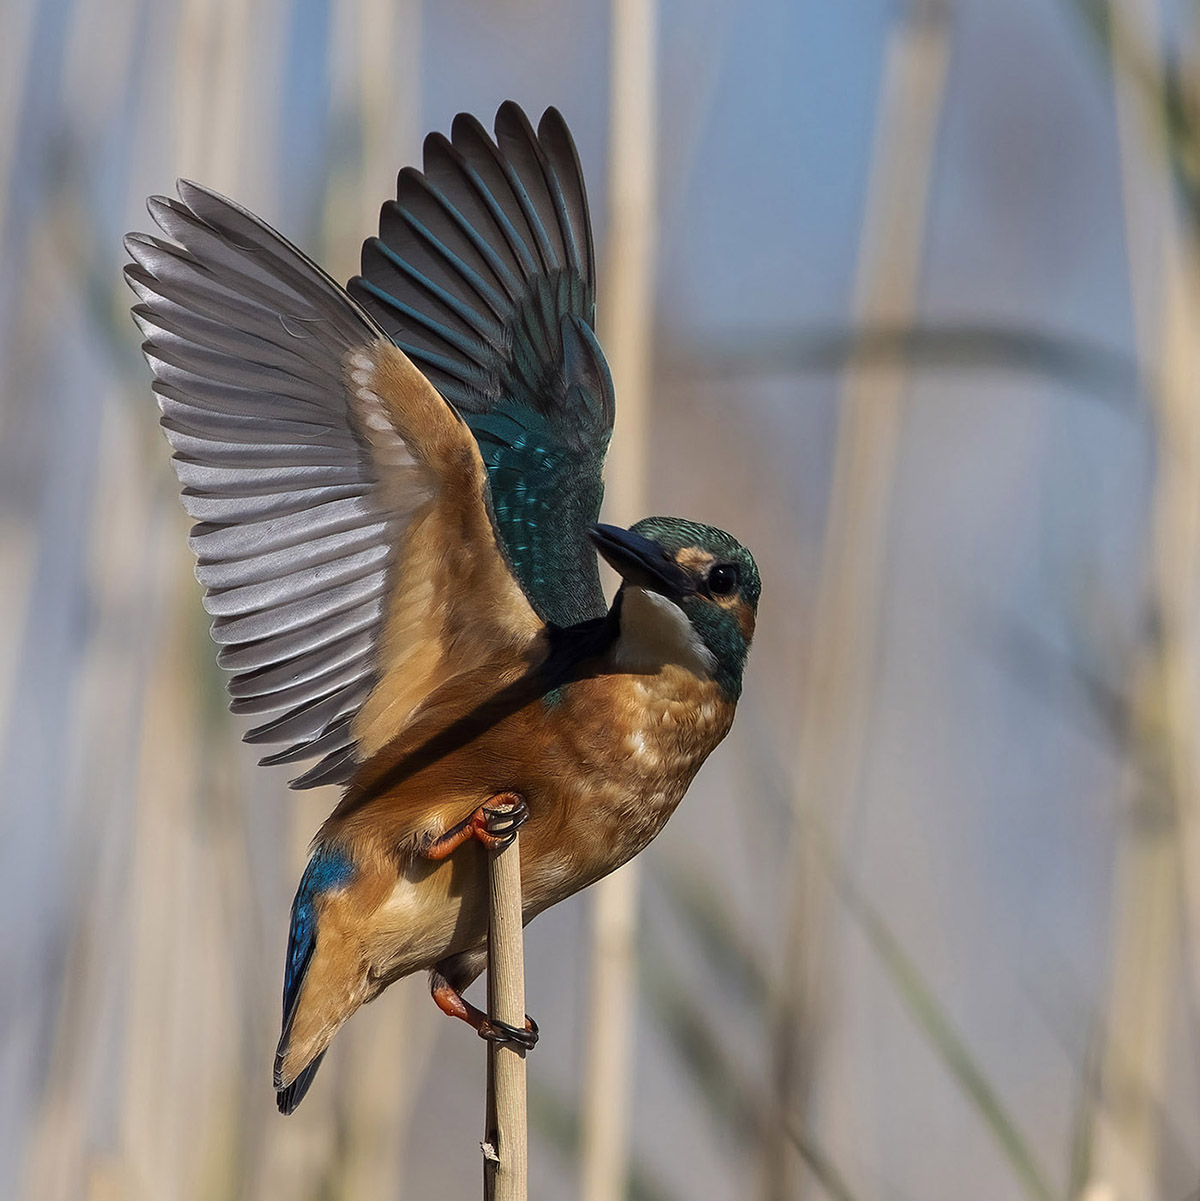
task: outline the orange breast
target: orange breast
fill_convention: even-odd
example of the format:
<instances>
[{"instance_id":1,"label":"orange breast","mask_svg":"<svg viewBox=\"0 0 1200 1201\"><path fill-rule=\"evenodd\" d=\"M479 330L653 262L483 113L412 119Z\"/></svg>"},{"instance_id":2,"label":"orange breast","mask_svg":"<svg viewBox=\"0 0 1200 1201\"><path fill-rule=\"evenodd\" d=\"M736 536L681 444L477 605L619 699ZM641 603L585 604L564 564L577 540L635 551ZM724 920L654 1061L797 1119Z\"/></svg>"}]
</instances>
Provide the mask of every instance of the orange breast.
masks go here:
<instances>
[{"instance_id":1,"label":"orange breast","mask_svg":"<svg viewBox=\"0 0 1200 1201\"><path fill-rule=\"evenodd\" d=\"M424 863L418 853L421 838L445 832L497 793L519 791L529 802L530 816L520 835L525 920L610 872L643 849L661 831L703 761L730 728L734 707L711 681L702 681L685 669L668 666L651 675L622 673L582 676L567 685L556 705L537 699L499 710L441 755L415 754L410 746L395 765L375 765L369 799L350 793L323 833L352 841L358 863L373 862L355 902L387 945L388 974L401 974L480 944L486 936L485 864L478 844L468 843L443 864Z\"/></svg>"},{"instance_id":2,"label":"orange breast","mask_svg":"<svg viewBox=\"0 0 1200 1201\"><path fill-rule=\"evenodd\" d=\"M523 881L528 873L526 901L540 910L610 872L644 849L671 816L703 761L729 730L734 708L713 682L700 680L686 669L668 666L653 675L613 674L578 680L569 687L561 707L546 714L554 729L552 752L537 775L537 797L530 800L535 819L542 801L551 820L530 822L523 844Z\"/></svg>"}]
</instances>

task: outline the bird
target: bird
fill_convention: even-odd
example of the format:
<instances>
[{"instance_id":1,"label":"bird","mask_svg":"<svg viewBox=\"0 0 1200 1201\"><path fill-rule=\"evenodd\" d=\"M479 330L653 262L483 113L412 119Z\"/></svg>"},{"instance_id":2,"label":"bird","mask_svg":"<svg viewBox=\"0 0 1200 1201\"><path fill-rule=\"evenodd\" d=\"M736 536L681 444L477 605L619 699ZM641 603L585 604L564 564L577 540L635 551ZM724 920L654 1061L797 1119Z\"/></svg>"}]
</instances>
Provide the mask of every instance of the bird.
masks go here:
<instances>
[{"instance_id":1,"label":"bird","mask_svg":"<svg viewBox=\"0 0 1200 1201\"><path fill-rule=\"evenodd\" d=\"M490 133L468 113L424 141L422 170L406 167L362 252L360 273L344 288L264 221L209 188L180 179L176 198L150 197L147 208L162 235L129 234L125 274L191 531L190 543L235 713L255 716L248 743L283 745L261 763L316 761L291 786L341 785L341 800L317 833L292 906L274 1083L279 1111L290 1114L305 1096L338 1028L396 979L427 970L434 1002L488 1039L532 1047L539 1030L496 1022L462 996L486 966L487 854L520 834L523 922L618 868L647 846L671 816L703 761L731 729L762 587L753 554L728 532L686 518L647 517L627 529L600 523L603 464L614 421L614 386L595 328L595 256L582 165L563 116L549 107L535 128L517 103L503 103ZM620 576L611 605L600 584L600 557Z\"/></svg>"}]
</instances>

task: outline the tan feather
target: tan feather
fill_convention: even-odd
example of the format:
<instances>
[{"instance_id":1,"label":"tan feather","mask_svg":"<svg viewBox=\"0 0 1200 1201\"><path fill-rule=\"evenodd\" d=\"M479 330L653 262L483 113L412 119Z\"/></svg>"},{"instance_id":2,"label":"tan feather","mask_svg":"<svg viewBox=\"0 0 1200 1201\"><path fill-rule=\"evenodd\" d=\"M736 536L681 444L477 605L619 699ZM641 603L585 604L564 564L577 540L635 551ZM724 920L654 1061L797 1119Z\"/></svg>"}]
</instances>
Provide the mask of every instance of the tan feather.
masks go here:
<instances>
[{"instance_id":1,"label":"tan feather","mask_svg":"<svg viewBox=\"0 0 1200 1201\"><path fill-rule=\"evenodd\" d=\"M402 729L424 699L449 677L505 652L522 653L543 628L512 574L498 545L486 504L487 476L474 436L406 355L390 343L381 341L347 355L346 372L353 414L369 445L382 478L411 477L413 472L388 474L391 467L416 463L428 469L419 476L429 494L402 535L379 655L381 678L355 718L353 729L361 759L369 759Z\"/></svg>"}]
</instances>

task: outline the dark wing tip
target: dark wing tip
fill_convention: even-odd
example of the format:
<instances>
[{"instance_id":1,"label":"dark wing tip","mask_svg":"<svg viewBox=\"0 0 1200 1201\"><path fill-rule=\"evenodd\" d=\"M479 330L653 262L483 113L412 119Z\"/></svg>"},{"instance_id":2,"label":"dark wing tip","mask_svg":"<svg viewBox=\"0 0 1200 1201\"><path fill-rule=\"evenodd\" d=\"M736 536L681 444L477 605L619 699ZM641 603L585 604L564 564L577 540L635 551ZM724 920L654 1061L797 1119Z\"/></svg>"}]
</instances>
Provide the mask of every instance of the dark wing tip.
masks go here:
<instances>
[{"instance_id":1,"label":"dark wing tip","mask_svg":"<svg viewBox=\"0 0 1200 1201\"><path fill-rule=\"evenodd\" d=\"M545 109L538 123L537 136L540 142L552 153L561 153L579 176L583 174L576 145L568 124L558 108L551 105Z\"/></svg>"},{"instance_id":2,"label":"dark wing tip","mask_svg":"<svg viewBox=\"0 0 1200 1201\"><path fill-rule=\"evenodd\" d=\"M330 752L308 770L290 781L288 787L294 790L304 790L327 784L344 784L349 782L358 767L358 760L355 751L355 747L353 743L344 747Z\"/></svg>"},{"instance_id":3,"label":"dark wing tip","mask_svg":"<svg viewBox=\"0 0 1200 1201\"><path fill-rule=\"evenodd\" d=\"M131 232L124 237L123 242L124 249L135 261L140 263L142 254L147 250L161 249L161 242L151 234L139 232Z\"/></svg>"},{"instance_id":4,"label":"dark wing tip","mask_svg":"<svg viewBox=\"0 0 1200 1201\"><path fill-rule=\"evenodd\" d=\"M452 150L452 145L449 139L440 131L435 130L427 134L422 143L422 160L425 165L425 170L429 171L429 162L439 154L444 154ZM410 165L401 169L399 175L403 176L406 171L413 171L418 170Z\"/></svg>"},{"instance_id":5,"label":"dark wing tip","mask_svg":"<svg viewBox=\"0 0 1200 1201\"><path fill-rule=\"evenodd\" d=\"M202 184L184 177L178 177L175 183L176 191L180 199L190 207L192 207L191 198L218 200L228 204L235 204L226 197Z\"/></svg>"},{"instance_id":6,"label":"dark wing tip","mask_svg":"<svg viewBox=\"0 0 1200 1201\"><path fill-rule=\"evenodd\" d=\"M499 106L494 121L494 127L497 137L501 136L502 132L510 132L519 133L527 138L532 144L536 139L534 129L524 109L516 101L506 100Z\"/></svg>"},{"instance_id":7,"label":"dark wing tip","mask_svg":"<svg viewBox=\"0 0 1200 1201\"><path fill-rule=\"evenodd\" d=\"M466 112L460 112L452 119L450 141L455 147L464 139L480 139L491 144L492 139L485 127L473 114Z\"/></svg>"},{"instance_id":8,"label":"dark wing tip","mask_svg":"<svg viewBox=\"0 0 1200 1201\"><path fill-rule=\"evenodd\" d=\"M175 182L175 190L179 199L192 213L197 213L197 202L216 201L232 204L227 198L197 182L180 176ZM179 203L172 198L167 198L159 197L154 199L164 200L168 203Z\"/></svg>"},{"instance_id":9,"label":"dark wing tip","mask_svg":"<svg viewBox=\"0 0 1200 1201\"><path fill-rule=\"evenodd\" d=\"M498 108L496 118L498 123L502 118L509 119L514 118L529 124L524 110L519 103L511 99L502 102Z\"/></svg>"},{"instance_id":10,"label":"dark wing tip","mask_svg":"<svg viewBox=\"0 0 1200 1201\"><path fill-rule=\"evenodd\" d=\"M130 238L134 235L127 235L124 241L125 250L133 260L125 264L122 269L122 275L126 283L138 297L140 302L144 300L144 292L152 281L152 279L140 264L135 260L130 248Z\"/></svg>"}]
</instances>

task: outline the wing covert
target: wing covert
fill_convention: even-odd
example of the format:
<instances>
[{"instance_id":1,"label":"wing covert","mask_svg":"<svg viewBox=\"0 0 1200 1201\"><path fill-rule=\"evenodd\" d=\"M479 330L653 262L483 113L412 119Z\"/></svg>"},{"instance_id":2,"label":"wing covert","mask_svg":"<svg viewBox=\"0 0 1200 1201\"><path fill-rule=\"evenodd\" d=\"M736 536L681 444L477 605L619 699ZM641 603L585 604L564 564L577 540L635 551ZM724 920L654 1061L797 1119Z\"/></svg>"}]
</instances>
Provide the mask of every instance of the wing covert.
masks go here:
<instances>
[{"instance_id":1,"label":"wing covert","mask_svg":"<svg viewBox=\"0 0 1200 1201\"><path fill-rule=\"evenodd\" d=\"M520 108L509 101L496 113L495 142L473 116L456 116L449 139L434 133L425 140L423 173L408 167L399 173L397 199L382 206L379 236L363 246L361 275L350 282L349 291L463 416L478 442L491 485L496 524L513 570L541 618L562 626L602 615L606 609L588 528L600 515L603 461L613 425L613 390L607 365L594 333L595 261L585 187L574 143L558 110L547 109L536 133Z\"/></svg>"}]
</instances>

